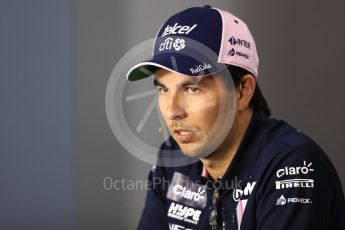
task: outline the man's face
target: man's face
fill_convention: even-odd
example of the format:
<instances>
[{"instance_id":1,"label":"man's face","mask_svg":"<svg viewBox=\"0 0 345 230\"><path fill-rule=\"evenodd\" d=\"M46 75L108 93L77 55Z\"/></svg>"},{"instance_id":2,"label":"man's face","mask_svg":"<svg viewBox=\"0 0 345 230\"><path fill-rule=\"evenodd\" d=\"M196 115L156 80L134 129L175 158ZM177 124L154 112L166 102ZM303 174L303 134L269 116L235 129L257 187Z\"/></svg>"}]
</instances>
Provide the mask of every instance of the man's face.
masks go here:
<instances>
[{"instance_id":1,"label":"man's face","mask_svg":"<svg viewBox=\"0 0 345 230\"><path fill-rule=\"evenodd\" d=\"M181 150L186 156L195 157L204 157L209 154L204 152L213 144L219 145L226 137L230 128L226 119L231 120L228 115L230 110L228 98L229 92L224 83L223 77L219 75L202 77L188 77L169 71L162 69L158 69L155 74L155 83L159 98L159 107L162 115L171 134L179 146Z\"/></svg>"}]
</instances>

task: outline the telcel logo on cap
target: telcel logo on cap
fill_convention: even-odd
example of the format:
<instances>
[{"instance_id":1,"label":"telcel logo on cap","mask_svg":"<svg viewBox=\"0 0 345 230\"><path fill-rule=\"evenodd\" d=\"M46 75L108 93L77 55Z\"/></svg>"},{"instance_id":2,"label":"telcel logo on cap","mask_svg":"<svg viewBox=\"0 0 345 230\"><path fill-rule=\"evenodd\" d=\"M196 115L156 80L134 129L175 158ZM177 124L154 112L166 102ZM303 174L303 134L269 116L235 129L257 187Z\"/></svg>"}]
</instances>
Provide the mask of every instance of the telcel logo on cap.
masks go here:
<instances>
[{"instance_id":1,"label":"telcel logo on cap","mask_svg":"<svg viewBox=\"0 0 345 230\"><path fill-rule=\"evenodd\" d=\"M176 22L174 26L170 26L168 25L165 29L161 37L168 36L166 35L185 34L189 34L196 26L197 28L197 24L195 24L192 26L182 26L177 23Z\"/></svg>"}]
</instances>

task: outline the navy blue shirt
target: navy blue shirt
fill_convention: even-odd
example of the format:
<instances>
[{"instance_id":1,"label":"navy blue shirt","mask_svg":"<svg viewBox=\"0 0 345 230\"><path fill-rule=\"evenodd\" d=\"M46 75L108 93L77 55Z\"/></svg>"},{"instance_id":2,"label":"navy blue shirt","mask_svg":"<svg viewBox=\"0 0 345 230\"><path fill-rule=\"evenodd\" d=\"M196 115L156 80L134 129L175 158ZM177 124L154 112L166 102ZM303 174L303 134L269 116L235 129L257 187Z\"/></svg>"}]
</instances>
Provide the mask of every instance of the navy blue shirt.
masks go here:
<instances>
[{"instance_id":1,"label":"navy blue shirt","mask_svg":"<svg viewBox=\"0 0 345 230\"><path fill-rule=\"evenodd\" d=\"M166 167L158 166L152 169L149 176L152 185L148 191L144 208L138 229L170 229L174 230L183 229L266 229L272 230L295 229L303 230L320 229L345 229L345 202L340 180L332 164L324 152L312 140L283 121L269 119L255 112L234 158L223 177L215 181L205 175L203 166L200 161L186 166L178 167ZM162 145L160 155L164 155L167 149L178 147L171 137L172 147Z\"/></svg>"}]
</instances>

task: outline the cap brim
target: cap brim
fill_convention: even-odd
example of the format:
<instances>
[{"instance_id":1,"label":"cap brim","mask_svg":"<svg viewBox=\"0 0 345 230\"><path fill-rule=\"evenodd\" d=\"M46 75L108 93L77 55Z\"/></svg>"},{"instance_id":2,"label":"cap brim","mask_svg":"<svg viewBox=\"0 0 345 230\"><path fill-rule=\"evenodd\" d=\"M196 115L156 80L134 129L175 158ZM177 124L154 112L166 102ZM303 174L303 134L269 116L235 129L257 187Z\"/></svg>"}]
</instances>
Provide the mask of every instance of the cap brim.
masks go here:
<instances>
[{"instance_id":1,"label":"cap brim","mask_svg":"<svg viewBox=\"0 0 345 230\"><path fill-rule=\"evenodd\" d=\"M157 68L161 68L183 75L191 77L196 76L206 76L220 71L225 69L226 65L221 63L201 62L191 57L186 56L182 55L175 55L173 56L163 55L148 61L142 62L134 66L128 71L127 76L128 81L134 81L142 79L153 75Z\"/></svg>"}]
</instances>

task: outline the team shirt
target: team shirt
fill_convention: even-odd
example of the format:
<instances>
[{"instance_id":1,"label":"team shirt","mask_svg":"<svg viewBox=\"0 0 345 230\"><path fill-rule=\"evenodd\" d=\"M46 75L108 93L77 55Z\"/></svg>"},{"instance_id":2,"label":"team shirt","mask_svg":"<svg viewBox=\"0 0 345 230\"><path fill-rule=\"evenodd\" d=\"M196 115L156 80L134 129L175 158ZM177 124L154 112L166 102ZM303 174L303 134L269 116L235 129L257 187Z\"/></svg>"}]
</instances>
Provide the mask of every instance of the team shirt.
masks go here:
<instances>
[{"instance_id":1,"label":"team shirt","mask_svg":"<svg viewBox=\"0 0 345 230\"><path fill-rule=\"evenodd\" d=\"M345 202L340 180L331 162L321 148L305 135L284 122L267 118L255 111L246 132L232 162L223 177L216 180L211 179L200 161L181 167L166 167L158 166L153 168L149 176L151 186L147 192L147 196L138 229L160 230L165 229L175 230L198 229L202 230L211 229L239 229L243 230L254 229L270 230L297 229L301 230L338 229L345 229ZM162 145L158 156L169 154L170 150L179 148L175 141L170 137L171 146Z\"/></svg>"}]
</instances>

